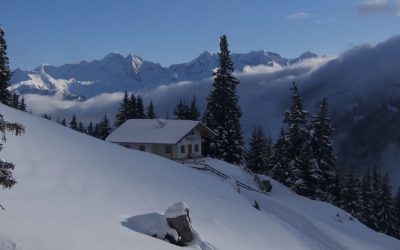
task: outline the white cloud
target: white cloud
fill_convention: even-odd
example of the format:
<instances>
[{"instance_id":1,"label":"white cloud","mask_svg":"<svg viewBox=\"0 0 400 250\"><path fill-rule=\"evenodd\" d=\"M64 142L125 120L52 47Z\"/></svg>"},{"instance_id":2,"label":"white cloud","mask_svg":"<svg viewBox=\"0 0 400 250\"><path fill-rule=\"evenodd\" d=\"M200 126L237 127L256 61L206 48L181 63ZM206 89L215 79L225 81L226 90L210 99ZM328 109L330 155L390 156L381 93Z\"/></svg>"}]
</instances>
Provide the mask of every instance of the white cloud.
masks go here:
<instances>
[{"instance_id":1,"label":"white cloud","mask_svg":"<svg viewBox=\"0 0 400 250\"><path fill-rule=\"evenodd\" d=\"M286 20L297 20L310 18L315 16L314 14L306 12L299 12L295 13L287 17L286 16Z\"/></svg>"},{"instance_id":2,"label":"white cloud","mask_svg":"<svg viewBox=\"0 0 400 250\"><path fill-rule=\"evenodd\" d=\"M400 1L398 0L394 1L384 0L363 0L358 3L358 12L364 15L384 14L395 15L400 15Z\"/></svg>"},{"instance_id":3,"label":"white cloud","mask_svg":"<svg viewBox=\"0 0 400 250\"><path fill-rule=\"evenodd\" d=\"M288 84L294 80L306 79L310 74L330 60L330 58L315 58L313 59L305 60L295 65L284 67L275 64L271 67L265 66L245 67L245 72L241 72L236 74L240 82L238 89L242 108L244 112L244 119L249 121L243 124L245 132L251 131L252 126L259 124L258 112L265 114L268 120L275 121L268 124L268 129L273 135L279 131L280 121L283 110L288 105L283 105L277 108L275 103L287 102L289 94ZM35 114L42 115L46 113L54 119L52 120L65 118L69 121L74 113L78 119L87 124L90 120L98 122L105 112L113 123L120 102L123 96L122 92L119 93L104 94L90 98L84 101L80 101L61 100L60 98L54 97L35 95L25 95L25 99L29 109ZM173 119L173 110L179 99L185 99L189 101L195 93L199 107L204 108L206 104L206 99L209 93L212 81L212 77L201 81L186 81L168 85L162 85L153 90L140 93L146 106L151 99L155 106L155 110L158 117L165 118L167 114ZM256 105L259 111L253 110Z\"/></svg>"}]
</instances>

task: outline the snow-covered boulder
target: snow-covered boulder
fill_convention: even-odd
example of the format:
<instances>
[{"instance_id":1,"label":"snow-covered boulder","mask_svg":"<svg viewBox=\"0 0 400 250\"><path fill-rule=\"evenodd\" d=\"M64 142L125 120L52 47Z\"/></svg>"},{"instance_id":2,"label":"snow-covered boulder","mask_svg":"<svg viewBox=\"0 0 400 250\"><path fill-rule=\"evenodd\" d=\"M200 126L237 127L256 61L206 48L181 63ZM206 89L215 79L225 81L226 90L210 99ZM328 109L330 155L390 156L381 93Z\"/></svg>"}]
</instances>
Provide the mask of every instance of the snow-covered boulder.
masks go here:
<instances>
[{"instance_id":1,"label":"snow-covered boulder","mask_svg":"<svg viewBox=\"0 0 400 250\"><path fill-rule=\"evenodd\" d=\"M189 209L187 205L183 202L178 202L167 209L164 216L165 216L167 221L168 225L178 233L179 239L178 243L184 245L193 241L194 237L193 234L193 230L191 225L191 221L189 215Z\"/></svg>"},{"instance_id":2,"label":"snow-covered boulder","mask_svg":"<svg viewBox=\"0 0 400 250\"><path fill-rule=\"evenodd\" d=\"M265 176L257 175L254 176L256 182L257 182L259 187L261 191L266 192L271 192L272 188L272 185L269 179L265 178Z\"/></svg>"},{"instance_id":3,"label":"snow-covered boulder","mask_svg":"<svg viewBox=\"0 0 400 250\"><path fill-rule=\"evenodd\" d=\"M168 208L164 215L156 213L152 213L134 216L129 218L122 222L122 225L137 232L161 239L176 245L184 246L189 244L202 242L191 225L191 221L189 215L189 207L183 202L178 202Z\"/></svg>"}]
</instances>

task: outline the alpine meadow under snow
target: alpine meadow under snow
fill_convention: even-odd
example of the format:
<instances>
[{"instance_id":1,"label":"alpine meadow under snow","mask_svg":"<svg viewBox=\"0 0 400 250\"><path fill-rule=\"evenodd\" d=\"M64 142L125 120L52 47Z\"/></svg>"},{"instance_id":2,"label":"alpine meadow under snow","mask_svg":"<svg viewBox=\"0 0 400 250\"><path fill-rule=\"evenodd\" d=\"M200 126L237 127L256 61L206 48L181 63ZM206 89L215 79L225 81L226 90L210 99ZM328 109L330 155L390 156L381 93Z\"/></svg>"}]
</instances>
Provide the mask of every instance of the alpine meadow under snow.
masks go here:
<instances>
[{"instance_id":1,"label":"alpine meadow under snow","mask_svg":"<svg viewBox=\"0 0 400 250\"><path fill-rule=\"evenodd\" d=\"M183 249L169 243L137 232L126 226L131 217L151 213L163 214L175 202L185 202L189 207L193 226L198 234L198 241L186 248L191 249L293 249L400 249L400 241L367 228L345 212L327 203L315 201L299 196L280 184L272 180L273 188L272 192L264 194L243 190L237 191L233 181L224 181L217 176L151 154L129 149L93 138L50 121L1 105L0 112L6 120L22 123L27 132L19 138L7 133L7 140L1 157L16 164L14 175L18 182L12 189L2 192L1 203L6 209L0 217L0 249L39 249L43 250L116 249ZM231 177L256 188L253 178L239 167L215 159L205 159L208 164ZM252 207L255 199L259 204L261 211Z\"/></svg>"}]
</instances>

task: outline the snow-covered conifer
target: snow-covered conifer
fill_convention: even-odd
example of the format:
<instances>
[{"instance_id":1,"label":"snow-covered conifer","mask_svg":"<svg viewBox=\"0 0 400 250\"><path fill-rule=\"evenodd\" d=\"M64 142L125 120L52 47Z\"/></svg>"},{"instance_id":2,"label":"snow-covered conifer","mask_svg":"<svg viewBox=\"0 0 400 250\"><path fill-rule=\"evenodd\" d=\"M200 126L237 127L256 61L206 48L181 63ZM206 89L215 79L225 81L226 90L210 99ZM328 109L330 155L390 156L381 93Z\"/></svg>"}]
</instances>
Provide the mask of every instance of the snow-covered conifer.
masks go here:
<instances>
[{"instance_id":1,"label":"snow-covered conifer","mask_svg":"<svg viewBox=\"0 0 400 250\"><path fill-rule=\"evenodd\" d=\"M137 117L135 118L140 119L144 119L145 117L144 106L142 98L139 94L138 97L136 99L136 112L135 112Z\"/></svg>"},{"instance_id":2,"label":"snow-covered conifer","mask_svg":"<svg viewBox=\"0 0 400 250\"><path fill-rule=\"evenodd\" d=\"M246 163L246 167L250 170L255 173L264 174L268 172L267 165L269 161L267 153L268 149L267 140L265 136L264 131L261 126L254 128L251 137L249 145L250 149L247 155Z\"/></svg>"},{"instance_id":3,"label":"snow-covered conifer","mask_svg":"<svg viewBox=\"0 0 400 250\"><path fill-rule=\"evenodd\" d=\"M373 205L372 203L374 199L373 197L370 171L368 168L365 174L362 181L361 192L361 221L366 225L369 227L373 226L376 219L375 215L373 213Z\"/></svg>"},{"instance_id":4,"label":"snow-covered conifer","mask_svg":"<svg viewBox=\"0 0 400 250\"><path fill-rule=\"evenodd\" d=\"M207 99L207 106L203 118L203 122L217 134L212 141L209 139L205 140L204 147L205 153L217 158L219 158L231 163L240 164L243 162L244 143L241 130L240 119L242 113L238 103L238 99L236 88L239 82L233 75L234 68L233 65L228 47L227 37L223 35L220 40L219 67L214 73L214 81L212 85L212 89Z\"/></svg>"},{"instance_id":5,"label":"snow-covered conifer","mask_svg":"<svg viewBox=\"0 0 400 250\"><path fill-rule=\"evenodd\" d=\"M0 158L0 187L7 188L11 188L16 182L12 174L12 172L14 168L15 167L13 163L5 161ZM2 115L0 113L0 151L1 151L6 140L5 136L6 132L12 132L16 134L14 135L20 135L25 132L24 131L24 127L20 124L16 123L12 123L5 121Z\"/></svg>"},{"instance_id":6,"label":"snow-covered conifer","mask_svg":"<svg viewBox=\"0 0 400 250\"><path fill-rule=\"evenodd\" d=\"M9 66L9 60L7 54L7 46L6 42L4 38L4 32L1 26L0 27L0 102L7 105L10 105L11 98L11 94L9 90L8 90L10 78L11 78L11 72Z\"/></svg>"},{"instance_id":7,"label":"snow-covered conifer","mask_svg":"<svg viewBox=\"0 0 400 250\"><path fill-rule=\"evenodd\" d=\"M311 156L308 150L307 144L309 139L309 135L307 125L308 112L303 109L303 101L301 97L296 83L292 81L292 85L290 89L292 93L292 103L290 109L285 112L284 122L287 126L287 139L288 141L287 156L290 168L291 180L290 186L297 192L304 195L305 188L304 186L307 180L303 177L308 175L307 174L302 172L304 171L309 172L310 164L310 160L309 156Z\"/></svg>"},{"instance_id":8,"label":"snow-covered conifer","mask_svg":"<svg viewBox=\"0 0 400 250\"><path fill-rule=\"evenodd\" d=\"M174 119L179 120L189 120L190 118L190 111L189 107L185 101L181 99L180 99L173 111L174 115Z\"/></svg>"},{"instance_id":9,"label":"snow-covered conifer","mask_svg":"<svg viewBox=\"0 0 400 250\"><path fill-rule=\"evenodd\" d=\"M156 114L154 110L154 105L152 101L152 99L147 107L146 112L146 118L149 119L154 119L156 118Z\"/></svg>"},{"instance_id":10,"label":"snow-covered conifer","mask_svg":"<svg viewBox=\"0 0 400 250\"><path fill-rule=\"evenodd\" d=\"M346 211L353 215L355 218L359 219L361 218L360 199L360 184L359 179L353 170L349 170L345 175L342 192L343 205L341 207Z\"/></svg>"},{"instance_id":11,"label":"snow-covered conifer","mask_svg":"<svg viewBox=\"0 0 400 250\"><path fill-rule=\"evenodd\" d=\"M124 123L125 121L129 119L129 97L127 91L125 91L124 94L124 96L120 104L119 110L118 111L116 115L115 126L118 127Z\"/></svg>"},{"instance_id":12,"label":"snow-covered conifer","mask_svg":"<svg viewBox=\"0 0 400 250\"><path fill-rule=\"evenodd\" d=\"M396 228L396 218L394 215L393 203L392 192L392 188L389 182L389 177L387 174L382 178L381 185L381 190L379 199L381 208L377 216L378 218L379 231L386 234L390 235L395 236Z\"/></svg>"},{"instance_id":13,"label":"snow-covered conifer","mask_svg":"<svg viewBox=\"0 0 400 250\"><path fill-rule=\"evenodd\" d=\"M289 160L287 157L287 151L289 146L289 142L287 141L286 134L282 127L280 134L274 146L273 153L271 159L271 169L268 174L269 175L276 180L288 186L292 183L291 176L291 170L289 166Z\"/></svg>"},{"instance_id":14,"label":"snow-covered conifer","mask_svg":"<svg viewBox=\"0 0 400 250\"><path fill-rule=\"evenodd\" d=\"M64 126L66 126L66 119L64 118L62 119L60 124Z\"/></svg>"},{"instance_id":15,"label":"snow-covered conifer","mask_svg":"<svg viewBox=\"0 0 400 250\"><path fill-rule=\"evenodd\" d=\"M19 110L26 112L27 111L25 102L24 97L22 97L18 107Z\"/></svg>"},{"instance_id":16,"label":"snow-covered conifer","mask_svg":"<svg viewBox=\"0 0 400 250\"><path fill-rule=\"evenodd\" d=\"M128 111L129 109L128 114L128 119L134 119L138 118L137 115L137 103L136 98L134 94L131 94L129 100Z\"/></svg>"},{"instance_id":17,"label":"snow-covered conifer","mask_svg":"<svg viewBox=\"0 0 400 250\"><path fill-rule=\"evenodd\" d=\"M94 130L93 123L94 122L90 121L88 126L86 130L89 135L94 136Z\"/></svg>"},{"instance_id":18,"label":"snow-covered conifer","mask_svg":"<svg viewBox=\"0 0 400 250\"><path fill-rule=\"evenodd\" d=\"M70 128L76 130L78 129L78 125L75 114L73 114L73 116L69 124Z\"/></svg>"},{"instance_id":19,"label":"snow-covered conifer","mask_svg":"<svg viewBox=\"0 0 400 250\"><path fill-rule=\"evenodd\" d=\"M310 133L310 142L313 164L312 168L313 168L314 179L317 178L318 185L321 191L318 198L322 200L328 200L330 195L329 195L332 191L333 184L335 176L334 166L335 164L336 158L333 152L332 139L332 134L333 130L330 119L328 116L328 103L326 99L322 99L324 100L317 106L319 110L317 115L313 116Z\"/></svg>"},{"instance_id":20,"label":"snow-covered conifer","mask_svg":"<svg viewBox=\"0 0 400 250\"><path fill-rule=\"evenodd\" d=\"M19 105L19 95L18 95L14 92L12 96L11 108L12 107L17 109Z\"/></svg>"},{"instance_id":21,"label":"snow-covered conifer","mask_svg":"<svg viewBox=\"0 0 400 250\"><path fill-rule=\"evenodd\" d=\"M110 134L111 130L110 124L106 114L105 114L102 120L98 125L98 132L97 137L103 140Z\"/></svg>"},{"instance_id":22,"label":"snow-covered conifer","mask_svg":"<svg viewBox=\"0 0 400 250\"><path fill-rule=\"evenodd\" d=\"M395 224L395 236L400 239L400 187L399 187L395 197L394 200L393 206L394 210L393 212L396 219Z\"/></svg>"},{"instance_id":23,"label":"snow-covered conifer","mask_svg":"<svg viewBox=\"0 0 400 250\"><path fill-rule=\"evenodd\" d=\"M196 100L196 96L194 94L189 108L190 117L189 115L189 120L193 120L197 121L200 120L200 112L197 106Z\"/></svg>"}]
</instances>

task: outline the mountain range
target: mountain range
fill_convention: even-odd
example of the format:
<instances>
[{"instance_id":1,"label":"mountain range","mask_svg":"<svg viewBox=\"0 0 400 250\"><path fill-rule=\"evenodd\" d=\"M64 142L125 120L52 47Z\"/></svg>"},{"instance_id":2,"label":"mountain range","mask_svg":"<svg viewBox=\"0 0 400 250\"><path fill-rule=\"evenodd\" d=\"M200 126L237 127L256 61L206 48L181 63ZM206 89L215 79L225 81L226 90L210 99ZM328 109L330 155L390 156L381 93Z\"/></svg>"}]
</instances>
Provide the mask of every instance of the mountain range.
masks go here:
<instances>
[{"instance_id":1,"label":"mountain range","mask_svg":"<svg viewBox=\"0 0 400 250\"><path fill-rule=\"evenodd\" d=\"M35 94L55 96L61 96L68 99L84 99L105 93L111 93L123 91L140 91L152 89L160 85L166 85L182 81L196 81L211 77L215 68L218 67L218 54L205 51L192 61L186 63L176 64L166 67L162 66L161 64L148 61L136 55L130 54L126 57L117 53L110 53L100 60L86 61L75 63L66 64L58 67L44 64L32 70L26 70L16 69L13 73L10 89L21 94ZM241 72L247 66L256 66L260 65L284 67L295 64L303 60L317 57L317 55L310 52L306 52L294 59L289 59L274 53L261 50L242 54L232 54L232 58L236 71Z\"/></svg>"}]
</instances>

